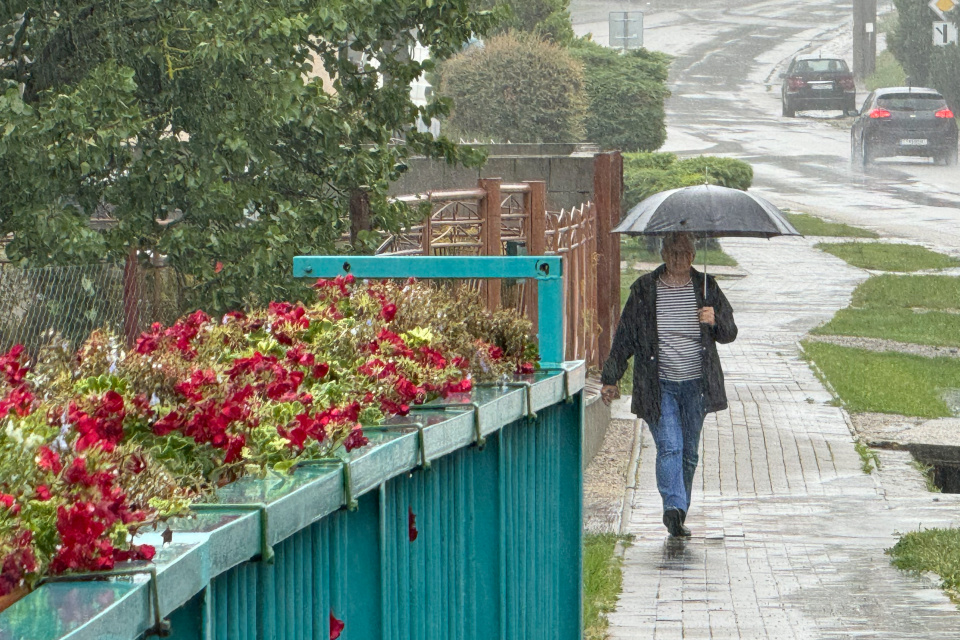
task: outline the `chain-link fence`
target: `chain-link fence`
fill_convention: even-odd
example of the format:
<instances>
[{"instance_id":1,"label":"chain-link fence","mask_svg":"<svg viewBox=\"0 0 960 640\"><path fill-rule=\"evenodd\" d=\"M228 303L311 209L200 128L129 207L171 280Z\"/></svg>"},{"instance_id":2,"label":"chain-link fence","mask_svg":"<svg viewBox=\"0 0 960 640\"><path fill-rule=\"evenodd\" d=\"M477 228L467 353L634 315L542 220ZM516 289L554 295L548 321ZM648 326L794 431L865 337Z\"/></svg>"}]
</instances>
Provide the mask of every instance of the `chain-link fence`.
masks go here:
<instances>
[{"instance_id":1,"label":"chain-link fence","mask_svg":"<svg viewBox=\"0 0 960 640\"><path fill-rule=\"evenodd\" d=\"M94 329L106 328L128 339L137 335L154 321L170 324L181 314L183 303L181 281L176 271L169 267L136 267L125 269L123 264L100 263L80 266L60 266L26 269L3 263L0 267L0 349L5 350L16 344L23 344L30 353L37 353L41 347L54 341L67 341L75 349Z\"/></svg>"}]
</instances>

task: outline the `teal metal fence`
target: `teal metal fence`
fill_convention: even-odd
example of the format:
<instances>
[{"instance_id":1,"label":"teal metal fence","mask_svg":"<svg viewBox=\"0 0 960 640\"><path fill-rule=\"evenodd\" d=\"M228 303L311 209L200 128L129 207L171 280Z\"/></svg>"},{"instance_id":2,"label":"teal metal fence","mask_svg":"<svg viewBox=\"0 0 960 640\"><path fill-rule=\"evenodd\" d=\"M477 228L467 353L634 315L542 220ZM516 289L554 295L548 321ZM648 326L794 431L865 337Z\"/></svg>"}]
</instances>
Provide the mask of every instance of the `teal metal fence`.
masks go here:
<instances>
[{"instance_id":1,"label":"teal metal fence","mask_svg":"<svg viewBox=\"0 0 960 640\"><path fill-rule=\"evenodd\" d=\"M160 533L146 532L137 540L160 547L155 561L140 573L93 582L48 582L0 615L0 640L133 639L161 632L183 640L330 639L332 624L344 624L340 639L579 639L581 635L582 543L582 487L583 363L563 363L505 386L477 387L461 405L421 409L370 434L372 445L344 455L342 462L303 465L290 474L240 480L219 490L220 505L195 517L173 521L173 541L161 547ZM508 269L496 277L525 277ZM517 264L529 276L531 264Z\"/></svg>"}]
</instances>

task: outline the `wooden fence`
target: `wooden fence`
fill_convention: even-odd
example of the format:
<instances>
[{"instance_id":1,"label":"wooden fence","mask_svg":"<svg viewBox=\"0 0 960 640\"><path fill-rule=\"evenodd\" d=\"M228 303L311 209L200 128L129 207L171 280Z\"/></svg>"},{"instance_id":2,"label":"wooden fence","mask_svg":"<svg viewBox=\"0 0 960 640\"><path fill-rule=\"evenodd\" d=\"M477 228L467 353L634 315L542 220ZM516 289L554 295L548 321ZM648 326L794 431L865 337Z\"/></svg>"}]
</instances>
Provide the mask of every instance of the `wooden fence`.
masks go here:
<instances>
[{"instance_id":1,"label":"wooden fence","mask_svg":"<svg viewBox=\"0 0 960 640\"><path fill-rule=\"evenodd\" d=\"M569 210L550 211L546 206L546 182L505 183L495 178L478 180L477 187L401 196L395 199L411 206L429 205L429 212L420 224L414 225L397 234L387 236L376 252L381 255L561 255L563 260L565 306L564 339L566 360L584 360L591 366L600 366L609 351L610 341L619 316L619 244L609 231L619 221L622 163L618 153L597 155L594 199ZM474 284L481 288L488 308L513 307L523 312L536 326L537 316L536 283L516 284L493 280Z\"/></svg>"}]
</instances>

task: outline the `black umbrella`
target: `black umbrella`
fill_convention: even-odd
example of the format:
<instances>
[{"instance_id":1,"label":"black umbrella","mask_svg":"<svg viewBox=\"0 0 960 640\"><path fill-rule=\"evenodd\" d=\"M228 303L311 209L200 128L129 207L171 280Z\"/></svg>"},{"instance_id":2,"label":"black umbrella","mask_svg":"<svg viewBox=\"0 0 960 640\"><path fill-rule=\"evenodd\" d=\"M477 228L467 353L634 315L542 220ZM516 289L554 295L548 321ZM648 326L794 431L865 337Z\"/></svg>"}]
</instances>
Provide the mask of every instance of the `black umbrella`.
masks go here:
<instances>
[{"instance_id":1,"label":"black umbrella","mask_svg":"<svg viewBox=\"0 0 960 640\"><path fill-rule=\"evenodd\" d=\"M801 235L785 218L780 210L762 197L736 189L710 185L699 185L660 192L647 198L631 209L613 232L634 235L664 235L675 232L687 232L705 237L760 237L767 238L783 235ZM704 279L704 295L706 295L706 279ZM706 273L706 260L703 267Z\"/></svg>"}]
</instances>

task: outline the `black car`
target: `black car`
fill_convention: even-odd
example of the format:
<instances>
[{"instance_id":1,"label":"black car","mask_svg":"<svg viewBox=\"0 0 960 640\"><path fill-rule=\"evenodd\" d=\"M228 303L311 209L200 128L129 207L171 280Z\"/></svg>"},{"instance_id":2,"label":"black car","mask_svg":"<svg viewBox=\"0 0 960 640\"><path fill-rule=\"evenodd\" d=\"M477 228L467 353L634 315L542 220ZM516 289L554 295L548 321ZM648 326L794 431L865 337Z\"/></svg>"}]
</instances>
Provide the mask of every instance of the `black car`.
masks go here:
<instances>
[{"instance_id":1,"label":"black car","mask_svg":"<svg viewBox=\"0 0 960 640\"><path fill-rule=\"evenodd\" d=\"M812 56L798 56L791 61L786 73L782 75L782 115L793 118L798 110L840 110L852 116L856 111L856 90L853 74L843 59Z\"/></svg>"},{"instance_id":2,"label":"black car","mask_svg":"<svg viewBox=\"0 0 960 640\"><path fill-rule=\"evenodd\" d=\"M931 88L907 87L879 88L868 96L851 129L851 159L856 166L865 166L882 156L924 156L933 158L935 162L955 166L958 156L958 128L954 115L941 94Z\"/></svg>"}]
</instances>

